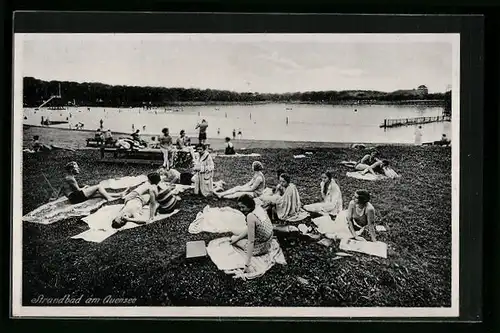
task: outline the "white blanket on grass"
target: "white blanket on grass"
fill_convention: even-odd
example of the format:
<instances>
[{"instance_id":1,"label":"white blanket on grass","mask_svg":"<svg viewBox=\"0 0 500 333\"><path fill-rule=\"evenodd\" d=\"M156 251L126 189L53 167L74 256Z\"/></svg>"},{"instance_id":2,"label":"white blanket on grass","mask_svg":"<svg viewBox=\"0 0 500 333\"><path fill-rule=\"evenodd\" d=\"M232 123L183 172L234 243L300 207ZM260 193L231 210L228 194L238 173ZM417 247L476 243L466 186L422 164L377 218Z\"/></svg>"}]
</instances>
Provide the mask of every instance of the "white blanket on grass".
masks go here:
<instances>
[{"instance_id":1,"label":"white blanket on grass","mask_svg":"<svg viewBox=\"0 0 500 333\"><path fill-rule=\"evenodd\" d=\"M261 155L257 153L243 154L237 153L232 155L220 154L215 155L218 157L257 157L261 156Z\"/></svg>"},{"instance_id":2,"label":"white blanket on grass","mask_svg":"<svg viewBox=\"0 0 500 333\"><path fill-rule=\"evenodd\" d=\"M223 271L227 274L233 274L235 278L241 278L245 280L258 278L263 275L272 267L277 263L280 264L285 265L286 261L283 253L276 239L272 239L270 252L260 256L253 256L251 259L248 272L244 273L244 268L246 261L246 255L245 251L230 244L230 237L224 237L210 241L207 247L207 253L218 269Z\"/></svg>"},{"instance_id":3,"label":"white blanket on grass","mask_svg":"<svg viewBox=\"0 0 500 333\"><path fill-rule=\"evenodd\" d=\"M312 221L317 227L318 232L325 235L328 239L348 239L353 237L349 229L347 219L347 211L343 209L336 217L333 221L328 214L317 218L312 219ZM357 235L361 235L365 228L363 228L356 232Z\"/></svg>"},{"instance_id":4,"label":"white blanket on grass","mask_svg":"<svg viewBox=\"0 0 500 333\"><path fill-rule=\"evenodd\" d=\"M146 175L142 175L138 176L128 176L116 179L109 179L101 181L100 184L101 185L105 188L110 189L122 189L135 187L147 181L148 179Z\"/></svg>"},{"instance_id":5,"label":"white blanket on grass","mask_svg":"<svg viewBox=\"0 0 500 333\"><path fill-rule=\"evenodd\" d=\"M203 211L198 213L195 220L190 224L188 230L190 234L195 234L203 232L218 233L227 233L231 232L234 234L239 234L247 228L245 216L239 211L230 207L212 208L208 205L204 207Z\"/></svg>"},{"instance_id":6,"label":"white blanket on grass","mask_svg":"<svg viewBox=\"0 0 500 333\"><path fill-rule=\"evenodd\" d=\"M375 242L364 241L362 240L360 241L352 239L342 239L339 248L345 251L352 251L366 254L380 257L387 258L387 244L379 241Z\"/></svg>"},{"instance_id":7,"label":"white blanket on grass","mask_svg":"<svg viewBox=\"0 0 500 333\"><path fill-rule=\"evenodd\" d=\"M115 230L112 226L112 221L119 213L123 205L110 205L102 208L93 214L82 219L86 223L87 223L90 229L72 237L72 239L82 239L91 242L99 243L108 238L117 232L138 227L156 222L167 218L177 213L180 210L176 210L169 214L162 214L155 217L153 221L141 225L131 222L126 223L123 227ZM145 206L139 218L141 220L147 221L149 218L149 206Z\"/></svg>"},{"instance_id":8,"label":"white blanket on grass","mask_svg":"<svg viewBox=\"0 0 500 333\"><path fill-rule=\"evenodd\" d=\"M345 176L361 180L374 181L380 180L389 179L389 178L383 175L379 174L375 175L370 173L362 174L361 175L361 171L356 171L354 172L347 172Z\"/></svg>"},{"instance_id":9,"label":"white blanket on grass","mask_svg":"<svg viewBox=\"0 0 500 333\"><path fill-rule=\"evenodd\" d=\"M103 198L93 198L81 203L72 205L66 197L62 197L58 199L45 204L30 212L23 216L22 220L26 222L45 224L51 224L58 221L73 217L86 216L103 205L107 201Z\"/></svg>"}]
</instances>

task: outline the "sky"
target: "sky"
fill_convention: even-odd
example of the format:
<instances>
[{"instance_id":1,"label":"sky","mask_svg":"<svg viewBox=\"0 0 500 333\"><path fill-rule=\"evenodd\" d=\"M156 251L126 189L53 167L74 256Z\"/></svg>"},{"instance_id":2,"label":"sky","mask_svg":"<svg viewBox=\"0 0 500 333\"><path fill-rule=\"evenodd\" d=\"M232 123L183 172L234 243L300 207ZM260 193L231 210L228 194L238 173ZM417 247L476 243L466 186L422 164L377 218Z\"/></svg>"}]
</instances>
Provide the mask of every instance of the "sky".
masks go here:
<instances>
[{"instance_id":1,"label":"sky","mask_svg":"<svg viewBox=\"0 0 500 333\"><path fill-rule=\"evenodd\" d=\"M311 34L289 35L251 34L240 35L188 34L27 34L18 37L22 40L15 43L22 46L22 75L45 80L56 80L82 82L98 82L115 85L152 86L231 90L241 92L280 93L328 90L367 90L390 91L415 88L422 84L427 86L430 92L442 92L451 86L453 74L452 60L453 56L452 35L439 34L429 35L369 35Z\"/></svg>"}]
</instances>

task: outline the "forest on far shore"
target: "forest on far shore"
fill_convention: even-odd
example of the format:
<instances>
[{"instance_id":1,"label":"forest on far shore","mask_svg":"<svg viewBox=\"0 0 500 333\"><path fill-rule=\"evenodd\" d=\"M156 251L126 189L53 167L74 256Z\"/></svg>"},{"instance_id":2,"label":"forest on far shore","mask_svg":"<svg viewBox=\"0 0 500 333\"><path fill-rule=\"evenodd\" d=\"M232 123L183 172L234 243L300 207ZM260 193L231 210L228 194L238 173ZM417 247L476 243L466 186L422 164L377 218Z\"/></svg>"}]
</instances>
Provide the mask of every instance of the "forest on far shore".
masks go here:
<instances>
[{"instance_id":1,"label":"forest on far shore","mask_svg":"<svg viewBox=\"0 0 500 333\"><path fill-rule=\"evenodd\" d=\"M99 83L82 83L62 81L45 81L30 77L23 77L23 103L25 107L37 107L54 95L62 96L50 102L52 106L59 106L63 105L107 107L133 107L148 106L155 107L173 105L180 103L253 103L271 102L282 103L307 103L340 104L347 102L373 103L395 103L409 101L416 103L420 102L441 104L447 108L451 108L451 91L444 93L419 94L414 90L400 90L393 92L367 91L361 90L331 91L313 91L276 94L265 93L237 92L223 90L184 88L146 87L111 85Z\"/></svg>"}]
</instances>

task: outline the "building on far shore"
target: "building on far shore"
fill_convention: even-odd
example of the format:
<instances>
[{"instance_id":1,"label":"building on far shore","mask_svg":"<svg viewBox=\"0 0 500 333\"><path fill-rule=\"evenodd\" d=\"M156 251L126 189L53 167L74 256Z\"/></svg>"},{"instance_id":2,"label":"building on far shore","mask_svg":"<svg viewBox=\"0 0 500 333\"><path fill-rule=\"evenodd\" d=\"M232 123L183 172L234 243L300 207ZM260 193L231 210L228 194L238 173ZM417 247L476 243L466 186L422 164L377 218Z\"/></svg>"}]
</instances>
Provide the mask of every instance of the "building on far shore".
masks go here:
<instances>
[{"instance_id":1,"label":"building on far shore","mask_svg":"<svg viewBox=\"0 0 500 333\"><path fill-rule=\"evenodd\" d=\"M417 89L405 90L398 90L393 92L393 94L401 94L415 96L424 96L428 94L428 88L424 85L420 85Z\"/></svg>"}]
</instances>

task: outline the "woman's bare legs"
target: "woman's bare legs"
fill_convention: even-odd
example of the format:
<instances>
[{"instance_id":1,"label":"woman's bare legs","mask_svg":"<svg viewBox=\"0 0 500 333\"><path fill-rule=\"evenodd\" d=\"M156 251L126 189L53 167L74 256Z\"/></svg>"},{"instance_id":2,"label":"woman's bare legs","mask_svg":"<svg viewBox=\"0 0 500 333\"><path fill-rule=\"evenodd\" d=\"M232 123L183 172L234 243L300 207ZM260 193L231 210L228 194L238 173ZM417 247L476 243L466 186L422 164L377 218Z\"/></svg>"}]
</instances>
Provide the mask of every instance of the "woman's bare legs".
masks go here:
<instances>
[{"instance_id":1,"label":"woman's bare legs","mask_svg":"<svg viewBox=\"0 0 500 333\"><path fill-rule=\"evenodd\" d=\"M253 198L254 197L254 193L252 192L238 191L233 193L220 196L226 199L237 199L242 196L246 194ZM221 195L217 193L215 193L218 195Z\"/></svg>"},{"instance_id":2,"label":"woman's bare legs","mask_svg":"<svg viewBox=\"0 0 500 333\"><path fill-rule=\"evenodd\" d=\"M82 191L87 198L102 196L103 197L108 201L111 201L115 199L123 197L127 192L128 188L124 191L119 193L108 193L103 186L99 185L93 185L95 186L90 186L82 189Z\"/></svg>"}]
</instances>

